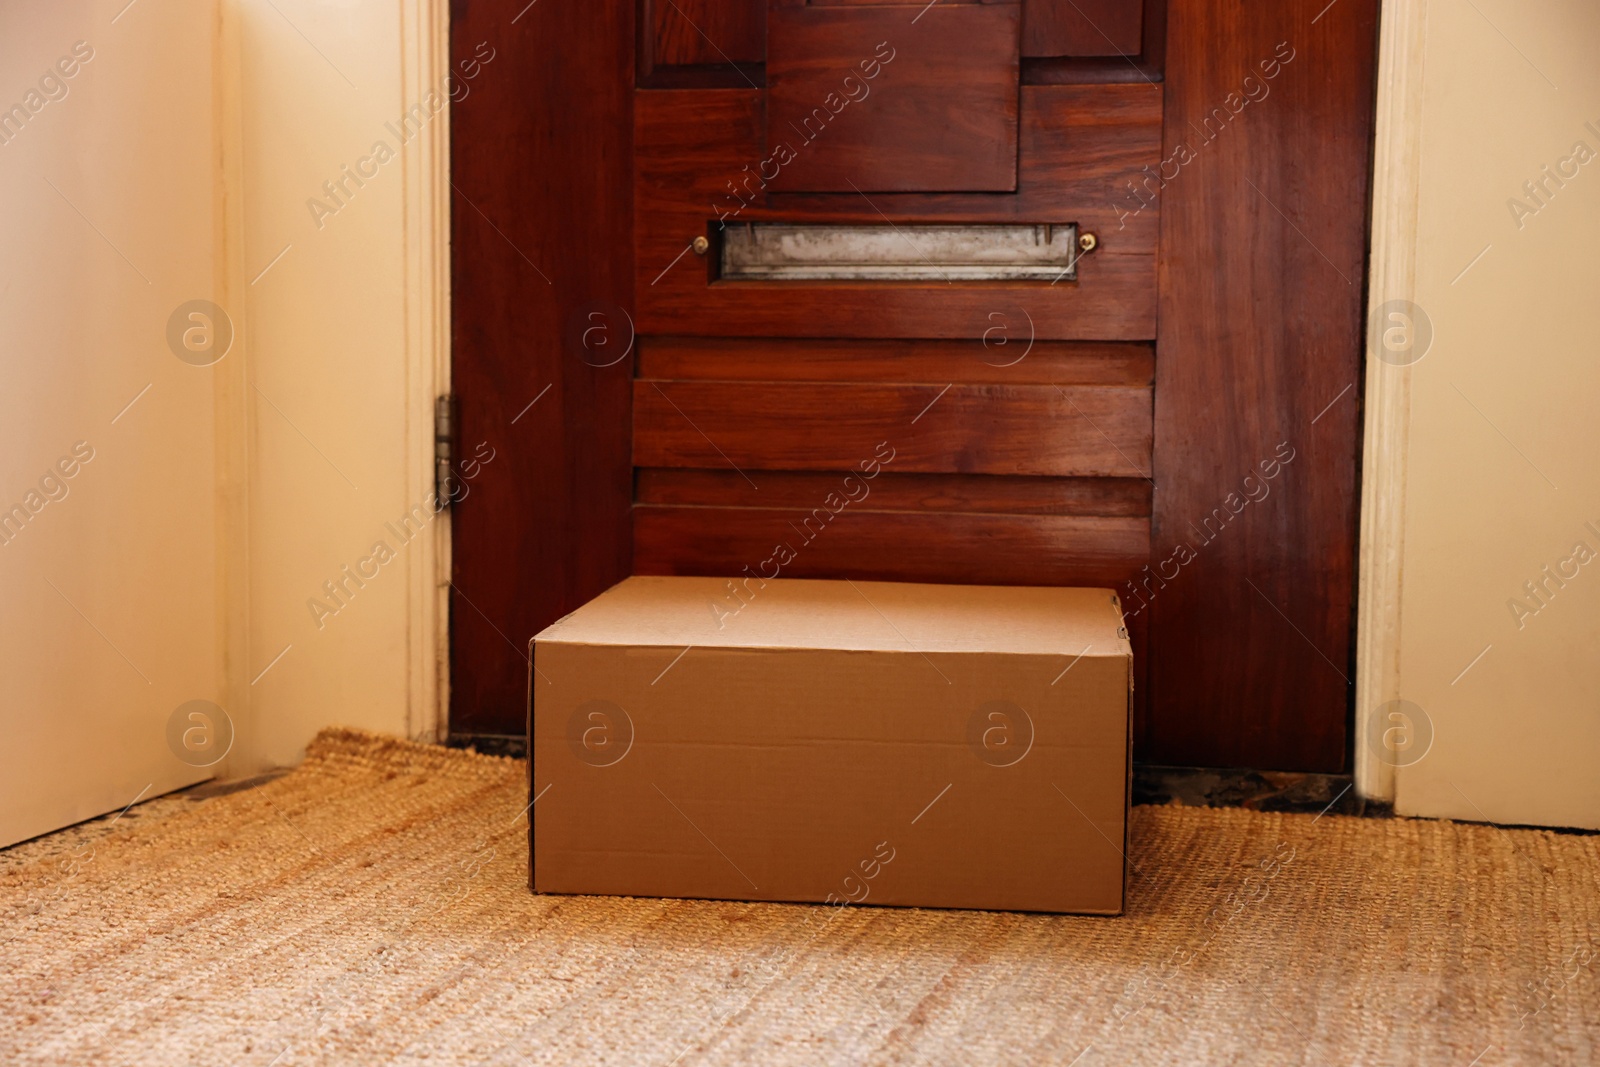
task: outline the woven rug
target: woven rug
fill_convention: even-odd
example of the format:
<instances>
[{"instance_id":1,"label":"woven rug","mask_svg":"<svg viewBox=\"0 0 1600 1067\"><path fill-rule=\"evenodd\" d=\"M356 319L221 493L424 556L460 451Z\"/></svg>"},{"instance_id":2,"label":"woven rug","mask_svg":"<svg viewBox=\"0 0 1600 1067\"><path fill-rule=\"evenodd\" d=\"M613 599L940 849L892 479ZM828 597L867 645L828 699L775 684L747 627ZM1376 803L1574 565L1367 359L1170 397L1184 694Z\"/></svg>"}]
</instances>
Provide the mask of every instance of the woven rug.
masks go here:
<instances>
[{"instance_id":1,"label":"woven rug","mask_svg":"<svg viewBox=\"0 0 1600 1067\"><path fill-rule=\"evenodd\" d=\"M0 870L0 1063L269 1064L695 1064L1437 1064L1463 1067L1600 1061L1600 838L1460 824L1167 807L1134 809L1130 914L1120 919L631 899L534 897L526 888L524 763L336 730L316 739L302 768L263 786L120 824L67 850L48 839L13 850Z\"/></svg>"}]
</instances>

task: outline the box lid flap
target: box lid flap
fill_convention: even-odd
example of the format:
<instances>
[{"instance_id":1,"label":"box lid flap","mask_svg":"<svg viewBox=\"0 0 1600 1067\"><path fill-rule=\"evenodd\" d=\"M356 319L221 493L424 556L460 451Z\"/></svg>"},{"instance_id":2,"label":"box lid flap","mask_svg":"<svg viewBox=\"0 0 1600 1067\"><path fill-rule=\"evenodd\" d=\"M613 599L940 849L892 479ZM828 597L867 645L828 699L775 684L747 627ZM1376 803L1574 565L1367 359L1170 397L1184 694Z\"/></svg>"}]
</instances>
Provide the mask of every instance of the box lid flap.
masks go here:
<instances>
[{"instance_id":1,"label":"box lid flap","mask_svg":"<svg viewBox=\"0 0 1600 1067\"><path fill-rule=\"evenodd\" d=\"M1109 656L1131 655L1118 602L1109 589L983 586L788 579L771 580L636 576L625 580L542 631L535 641L573 644L769 648Z\"/></svg>"}]
</instances>

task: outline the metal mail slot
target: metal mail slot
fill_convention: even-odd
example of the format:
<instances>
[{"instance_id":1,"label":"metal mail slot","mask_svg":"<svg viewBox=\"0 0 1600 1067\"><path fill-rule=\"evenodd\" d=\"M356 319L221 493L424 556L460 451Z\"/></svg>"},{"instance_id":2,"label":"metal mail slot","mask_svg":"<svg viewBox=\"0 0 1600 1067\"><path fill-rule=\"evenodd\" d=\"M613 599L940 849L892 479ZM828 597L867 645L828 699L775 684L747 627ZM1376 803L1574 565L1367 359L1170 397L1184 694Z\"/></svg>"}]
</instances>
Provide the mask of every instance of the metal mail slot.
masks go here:
<instances>
[{"instance_id":1,"label":"metal mail slot","mask_svg":"<svg viewBox=\"0 0 1600 1067\"><path fill-rule=\"evenodd\" d=\"M721 276L724 280L1039 281L1075 280L1079 247L1076 225L804 225L780 223L731 224L721 236Z\"/></svg>"}]
</instances>

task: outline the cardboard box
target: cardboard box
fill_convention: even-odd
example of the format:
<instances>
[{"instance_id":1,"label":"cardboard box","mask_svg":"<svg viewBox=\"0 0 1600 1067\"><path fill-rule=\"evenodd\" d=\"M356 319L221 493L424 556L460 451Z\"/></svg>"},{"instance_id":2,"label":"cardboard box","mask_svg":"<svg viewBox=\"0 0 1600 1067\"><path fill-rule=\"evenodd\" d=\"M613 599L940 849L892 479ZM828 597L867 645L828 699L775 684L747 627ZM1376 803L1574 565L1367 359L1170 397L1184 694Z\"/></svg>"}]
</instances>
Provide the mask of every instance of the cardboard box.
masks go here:
<instances>
[{"instance_id":1,"label":"cardboard box","mask_svg":"<svg viewBox=\"0 0 1600 1067\"><path fill-rule=\"evenodd\" d=\"M636 577L624 581L535 637L530 720L532 888L538 892L1120 914L1123 908L1129 795L1131 650L1115 595L1110 590L926 585L874 582Z\"/></svg>"}]
</instances>

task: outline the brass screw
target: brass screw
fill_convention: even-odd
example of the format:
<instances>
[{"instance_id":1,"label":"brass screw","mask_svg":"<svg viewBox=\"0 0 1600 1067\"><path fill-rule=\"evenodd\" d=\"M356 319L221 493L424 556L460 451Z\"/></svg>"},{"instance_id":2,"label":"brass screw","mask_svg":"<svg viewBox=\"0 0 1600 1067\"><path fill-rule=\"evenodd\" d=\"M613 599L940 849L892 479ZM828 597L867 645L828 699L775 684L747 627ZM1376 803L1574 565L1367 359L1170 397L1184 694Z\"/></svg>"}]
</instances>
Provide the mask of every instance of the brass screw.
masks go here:
<instances>
[{"instance_id":1,"label":"brass screw","mask_svg":"<svg viewBox=\"0 0 1600 1067\"><path fill-rule=\"evenodd\" d=\"M706 254L709 248L709 239L703 235L695 237L691 243L692 251L696 254L702 256Z\"/></svg>"},{"instance_id":2,"label":"brass screw","mask_svg":"<svg viewBox=\"0 0 1600 1067\"><path fill-rule=\"evenodd\" d=\"M1094 251L1097 246L1098 242L1096 235L1091 232L1087 232L1080 235L1078 242L1082 253L1088 253Z\"/></svg>"}]
</instances>

